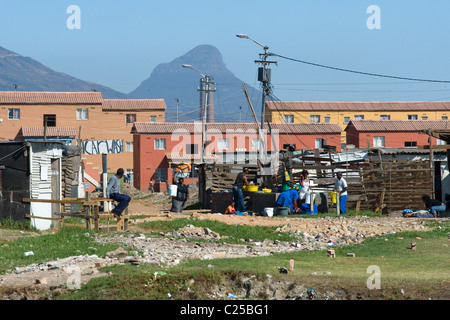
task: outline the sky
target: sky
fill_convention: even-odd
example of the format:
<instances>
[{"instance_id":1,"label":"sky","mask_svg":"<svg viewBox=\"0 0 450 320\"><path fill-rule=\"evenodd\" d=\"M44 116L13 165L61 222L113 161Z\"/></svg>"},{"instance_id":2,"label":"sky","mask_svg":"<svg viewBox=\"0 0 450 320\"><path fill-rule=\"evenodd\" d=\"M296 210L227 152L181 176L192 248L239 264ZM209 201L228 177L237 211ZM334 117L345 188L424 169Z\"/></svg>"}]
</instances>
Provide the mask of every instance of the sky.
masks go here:
<instances>
[{"instance_id":1,"label":"sky","mask_svg":"<svg viewBox=\"0 0 450 320\"><path fill-rule=\"evenodd\" d=\"M295 59L333 67L370 73L416 79L449 81L445 83L418 81L364 75L318 67L278 57L270 57L279 63L271 66L273 95L280 100L343 101L367 101L416 100L421 101L450 100L450 1L446 0L421 1L415 0L283 0L275 1L257 0L193 1L95 0L70 0L10 1L0 0L0 46L38 61L56 71L107 86L124 93L130 93L147 78L158 64L169 62L202 44L214 45L221 52L226 66L240 79L258 88L256 60L264 50L251 40L238 38L235 34L246 34L258 42L269 47L269 52ZM73 4L79 8L79 13L69 10Z\"/></svg>"}]
</instances>

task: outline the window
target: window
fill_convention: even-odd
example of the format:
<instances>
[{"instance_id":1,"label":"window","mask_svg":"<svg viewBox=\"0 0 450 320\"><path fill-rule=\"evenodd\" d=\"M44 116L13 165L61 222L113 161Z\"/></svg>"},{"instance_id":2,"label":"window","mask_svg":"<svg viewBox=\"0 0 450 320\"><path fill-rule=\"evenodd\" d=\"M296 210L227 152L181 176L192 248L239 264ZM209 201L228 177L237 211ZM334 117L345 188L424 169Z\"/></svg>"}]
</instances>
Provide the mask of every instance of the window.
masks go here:
<instances>
[{"instance_id":1,"label":"window","mask_svg":"<svg viewBox=\"0 0 450 320\"><path fill-rule=\"evenodd\" d=\"M126 142L126 152L133 152L133 142Z\"/></svg>"},{"instance_id":2,"label":"window","mask_svg":"<svg viewBox=\"0 0 450 320\"><path fill-rule=\"evenodd\" d=\"M320 138L316 138L315 141L315 148L318 149L322 148L327 144L326 139Z\"/></svg>"},{"instance_id":3,"label":"window","mask_svg":"<svg viewBox=\"0 0 450 320\"><path fill-rule=\"evenodd\" d=\"M350 117L344 117L344 124L348 124L350 121Z\"/></svg>"},{"instance_id":4,"label":"window","mask_svg":"<svg viewBox=\"0 0 450 320\"><path fill-rule=\"evenodd\" d=\"M157 117L155 116L150 116L150 122L157 122Z\"/></svg>"},{"instance_id":5,"label":"window","mask_svg":"<svg viewBox=\"0 0 450 320\"><path fill-rule=\"evenodd\" d=\"M45 114L47 115L43 115L43 126L54 127L56 127L56 115L54 114Z\"/></svg>"},{"instance_id":6,"label":"window","mask_svg":"<svg viewBox=\"0 0 450 320\"><path fill-rule=\"evenodd\" d=\"M165 138L161 138L159 139L155 139L154 142L154 149L157 150L165 150L166 148L166 140Z\"/></svg>"},{"instance_id":7,"label":"window","mask_svg":"<svg viewBox=\"0 0 450 320\"><path fill-rule=\"evenodd\" d=\"M260 139L258 138L252 138L252 149L255 150L259 150L260 148Z\"/></svg>"},{"instance_id":8,"label":"window","mask_svg":"<svg viewBox=\"0 0 450 320\"><path fill-rule=\"evenodd\" d=\"M155 170L155 176L154 178L156 183L163 183L167 182L167 169L165 168L158 168L156 169Z\"/></svg>"},{"instance_id":9,"label":"window","mask_svg":"<svg viewBox=\"0 0 450 320\"><path fill-rule=\"evenodd\" d=\"M387 114L384 115L380 115L380 120L390 120L390 115L385 115Z\"/></svg>"},{"instance_id":10,"label":"window","mask_svg":"<svg viewBox=\"0 0 450 320\"><path fill-rule=\"evenodd\" d=\"M186 154L198 154L198 144L187 144L186 147Z\"/></svg>"},{"instance_id":11,"label":"window","mask_svg":"<svg viewBox=\"0 0 450 320\"><path fill-rule=\"evenodd\" d=\"M364 115L355 115L354 118L356 120L364 120Z\"/></svg>"},{"instance_id":12,"label":"window","mask_svg":"<svg viewBox=\"0 0 450 320\"><path fill-rule=\"evenodd\" d=\"M287 123L294 123L294 116L292 115L285 115L284 118L284 122Z\"/></svg>"},{"instance_id":13,"label":"window","mask_svg":"<svg viewBox=\"0 0 450 320\"><path fill-rule=\"evenodd\" d=\"M421 120L428 120L428 117L427 116L423 116L422 115Z\"/></svg>"},{"instance_id":14,"label":"window","mask_svg":"<svg viewBox=\"0 0 450 320\"><path fill-rule=\"evenodd\" d=\"M385 145L385 137L383 136L374 136L373 139L373 146L376 147L384 147Z\"/></svg>"},{"instance_id":15,"label":"window","mask_svg":"<svg viewBox=\"0 0 450 320\"><path fill-rule=\"evenodd\" d=\"M320 123L320 116L318 115L310 115L310 122L313 123Z\"/></svg>"},{"instance_id":16,"label":"window","mask_svg":"<svg viewBox=\"0 0 450 320\"><path fill-rule=\"evenodd\" d=\"M441 120L448 120L448 117L447 116L443 116L442 115Z\"/></svg>"},{"instance_id":17,"label":"window","mask_svg":"<svg viewBox=\"0 0 450 320\"><path fill-rule=\"evenodd\" d=\"M222 150L224 149L228 150L229 148L229 140L225 138L221 138L223 139L218 139L218 150Z\"/></svg>"},{"instance_id":18,"label":"window","mask_svg":"<svg viewBox=\"0 0 450 320\"><path fill-rule=\"evenodd\" d=\"M330 117L324 117L324 122L326 123L330 123Z\"/></svg>"},{"instance_id":19,"label":"window","mask_svg":"<svg viewBox=\"0 0 450 320\"><path fill-rule=\"evenodd\" d=\"M404 144L405 147L415 147L417 146L417 142L415 141L406 141Z\"/></svg>"},{"instance_id":20,"label":"window","mask_svg":"<svg viewBox=\"0 0 450 320\"><path fill-rule=\"evenodd\" d=\"M8 109L8 119L11 120L19 120L20 118L20 109L16 108L11 108L13 109Z\"/></svg>"},{"instance_id":21,"label":"window","mask_svg":"<svg viewBox=\"0 0 450 320\"><path fill-rule=\"evenodd\" d=\"M126 122L127 124L131 124L135 122L136 122L136 114L126 114Z\"/></svg>"},{"instance_id":22,"label":"window","mask_svg":"<svg viewBox=\"0 0 450 320\"><path fill-rule=\"evenodd\" d=\"M411 114L413 115L408 115L408 120L418 120L418 116L415 114Z\"/></svg>"},{"instance_id":23,"label":"window","mask_svg":"<svg viewBox=\"0 0 450 320\"><path fill-rule=\"evenodd\" d=\"M88 109L86 108L84 109L77 109L76 112L76 119L79 120L88 120Z\"/></svg>"}]
</instances>

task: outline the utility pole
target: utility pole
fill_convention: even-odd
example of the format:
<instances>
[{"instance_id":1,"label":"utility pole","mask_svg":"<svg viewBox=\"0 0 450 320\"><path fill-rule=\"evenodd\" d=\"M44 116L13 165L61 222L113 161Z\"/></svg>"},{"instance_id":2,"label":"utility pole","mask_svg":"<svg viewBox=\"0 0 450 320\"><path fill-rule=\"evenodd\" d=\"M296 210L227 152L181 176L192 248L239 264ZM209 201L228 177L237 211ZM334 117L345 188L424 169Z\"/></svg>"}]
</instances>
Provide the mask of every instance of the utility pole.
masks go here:
<instances>
[{"instance_id":1,"label":"utility pole","mask_svg":"<svg viewBox=\"0 0 450 320\"><path fill-rule=\"evenodd\" d=\"M260 81L262 85L262 96L261 119L261 129L264 130L265 116L265 105L266 97L269 96L272 91L271 80L271 69L267 67L271 64L276 64L277 66L277 61L268 61L267 59L269 55L268 51L269 47L263 45L264 53L260 54L260 60L255 60L255 63L260 63L263 65L258 70L258 81Z\"/></svg>"},{"instance_id":2,"label":"utility pole","mask_svg":"<svg viewBox=\"0 0 450 320\"><path fill-rule=\"evenodd\" d=\"M179 115L178 111L179 103L179 99L177 98L175 98L176 102L177 112L177 123L179 122L178 113Z\"/></svg>"},{"instance_id":3,"label":"utility pole","mask_svg":"<svg viewBox=\"0 0 450 320\"><path fill-rule=\"evenodd\" d=\"M211 120L208 116L209 94L211 92L215 92L215 89L210 85L214 85L215 83L211 81L212 77L208 75L204 75L204 77L200 80L201 84L199 91L203 93L200 95L204 97L203 102L202 131L202 146L201 159L201 163L204 163L204 156L206 145L205 147L206 141L206 124L207 120Z\"/></svg>"}]
</instances>

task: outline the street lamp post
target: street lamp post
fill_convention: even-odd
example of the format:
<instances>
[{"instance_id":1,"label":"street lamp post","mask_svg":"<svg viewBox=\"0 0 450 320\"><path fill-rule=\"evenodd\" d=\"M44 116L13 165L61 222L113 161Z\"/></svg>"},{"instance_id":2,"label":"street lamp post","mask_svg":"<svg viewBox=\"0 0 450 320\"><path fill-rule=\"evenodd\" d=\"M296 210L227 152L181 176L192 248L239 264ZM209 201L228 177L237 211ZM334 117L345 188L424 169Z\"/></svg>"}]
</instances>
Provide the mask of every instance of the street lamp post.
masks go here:
<instances>
[{"instance_id":1,"label":"street lamp post","mask_svg":"<svg viewBox=\"0 0 450 320\"><path fill-rule=\"evenodd\" d=\"M209 86L211 85L209 84L214 84L211 80L210 76L203 73L196 69L191 65L187 64L183 64L182 67L185 68L194 70L202 76L204 81L202 82L206 85L200 88L200 91L205 92L206 92L204 99L203 106L202 104L203 109L202 122L202 144L201 159L201 163L204 163L204 157L206 138L206 122L208 106L208 100L209 92L214 92L215 90Z\"/></svg>"},{"instance_id":2,"label":"street lamp post","mask_svg":"<svg viewBox=\"0 0 450 320\"><path fill-rule=\"evenodd\" d=\"M237 34L236 37L243 39L249 39L255 43L259 46L263 48L264 53L259 54L261 59L259 60L255 60L255 63L261 63L262 67L259 68L258 73L258 79L262 84L262 93L261 122L260 126L262 131L264 129L265 113L265 105L266 97L270 95L271 91L271 84L270 86L271 78L271 69L266 67L269 65L278 63L275 61L268 61L267 59L270 54L268 52L269 47L262 44L251 38L245 34Z\"/></svg>"}]
</instances>

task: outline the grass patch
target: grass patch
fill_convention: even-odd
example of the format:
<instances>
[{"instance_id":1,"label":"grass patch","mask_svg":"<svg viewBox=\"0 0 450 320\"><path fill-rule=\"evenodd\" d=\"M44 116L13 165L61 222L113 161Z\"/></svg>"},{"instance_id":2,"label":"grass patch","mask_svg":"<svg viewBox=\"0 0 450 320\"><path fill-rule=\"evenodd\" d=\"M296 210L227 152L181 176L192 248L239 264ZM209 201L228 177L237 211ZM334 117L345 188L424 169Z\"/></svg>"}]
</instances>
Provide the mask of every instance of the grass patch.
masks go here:
<instances>
[{"instance_id":1,"label":"grass patch","mask_svg":"<svg viewBox=\"0 0 450 320\"><path fill-rule=\"evenodd\" d=\"M40 263L70 256L85 255L85 254L103 256L108 252L118 248L114 245L102 245L96 242L93 236L94 231L88 231L81 228L67 227L63 227L60 231L50 234L20 238L14 241L7 242L0 246L0 275L16 267L23 266L35 263ZM33 251L33 255L26 256L25 252Z\"/></svg>"},{"instance_id":2,"label":"grass patch","mask_svg":"<svg viewBox=\"0 0 450 320\"><path fill-rule=\"evenodd\" d=\"M235 280L230 290L238 291L242 286L238 279L240 275L256 275L257 279L263 281L269 273L273 279L283 280L289 286L300 284L307 288L312 287L321 292L339 292L347 298L357 299L360 295L367 299L408 299L449 298L448 289L449 282L448 271L450 266L448 258L450 253L448 238L450 227L448 222L439 224L440 228L427 232L409 231L366 239L363 243L349 246L335 246L336 258L326 257L326 250L314 251L299 251L263 257L205 260L190 260L177 266L163 269L159 267L143 266L136 267L128 266L114 266L101 269L112 272L114 276L93 279L79 290L60 297L60 299L84 299L88 300L99 299L110 299L133 300L137 299L160 300L174 299L179 300L190 300L211 299L210 293L216 288L230 283L230 279ZM381 278L381 290L371 290L367 289L367 280L373 273L368 271L369 266L379 266ZM294 270L285 275L278 272L278 267L288 268L290 258L295 261ZM150 224L149 228L170 230L175 224L154 225ZM409 249L412 241L417 243L417 250ZM349 252L355 253L356 257L346 257ZM183 223L195 223L189 220ZM208 224L208 227L220 226ZM252 297L257 300L262 297ZM406 294L401 293L402 288Z\"/></svg>"},{"instance_id":3,"label":"grass patch","mask_svg":"<svg viewBox=\"0 0 450 320\"><path fill-rule=\"evenodd\" d=\"M37 230L36 228L31 226L30 224L30 220L24 220L14 221L10 218L3 218L5 219L0 219L0 228L4 229L23 230L28 231L32 231L36 232Z\"/></svg>"}]
</instances>

